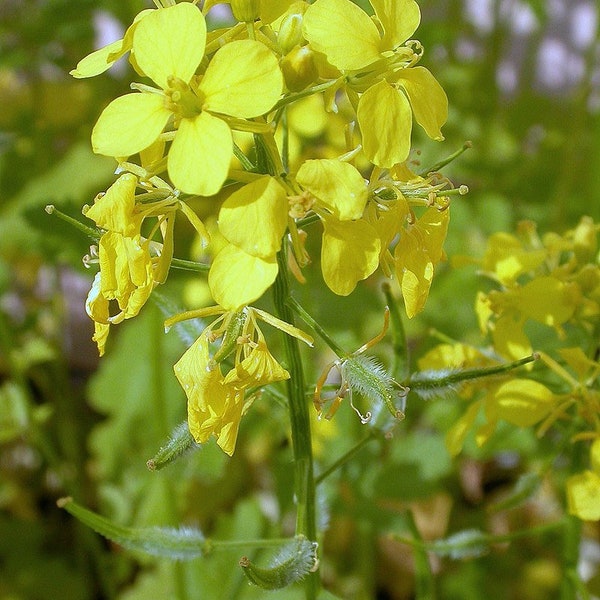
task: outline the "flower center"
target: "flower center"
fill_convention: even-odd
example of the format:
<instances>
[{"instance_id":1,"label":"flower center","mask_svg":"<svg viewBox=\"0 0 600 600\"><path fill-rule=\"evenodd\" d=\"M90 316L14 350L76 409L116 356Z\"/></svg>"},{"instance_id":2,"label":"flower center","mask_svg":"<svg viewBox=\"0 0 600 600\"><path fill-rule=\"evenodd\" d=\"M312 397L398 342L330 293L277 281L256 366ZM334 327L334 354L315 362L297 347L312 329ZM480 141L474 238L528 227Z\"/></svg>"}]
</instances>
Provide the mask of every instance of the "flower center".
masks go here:
<instances>
[{"instance_id":1,"label":"flower center","mask_svg":"<svg viewBox=\"0 0 600 600\"><path fill-rule=\"evenodd\" d=\"M181 118L194 118L202 112L203 98L201 98L193 91L189 85L182 80L172 75L168 80L168 89L165 91L167 96L166 105L168 109Z\"/></svg>"}]
</instances>

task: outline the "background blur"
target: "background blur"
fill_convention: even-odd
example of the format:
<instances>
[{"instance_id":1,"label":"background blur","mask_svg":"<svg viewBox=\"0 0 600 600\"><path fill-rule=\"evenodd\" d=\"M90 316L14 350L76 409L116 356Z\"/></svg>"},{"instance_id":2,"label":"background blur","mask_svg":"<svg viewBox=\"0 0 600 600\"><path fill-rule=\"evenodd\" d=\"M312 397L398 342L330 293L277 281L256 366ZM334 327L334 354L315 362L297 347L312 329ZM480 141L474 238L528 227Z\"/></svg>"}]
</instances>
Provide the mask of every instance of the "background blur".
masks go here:
<instances>
[{"instance_id":1,"label":"background blur","mask_svg":"<svg viewBox=\"0 0 600 600\"><path fill-rule=\"evenodd\" d=\"M124 61L106 75L89 80L74 80L67 74L88 52L118 38L145 4L138 0L3 0L0 6L0 600L71 600L189 598L218 581L220 598L259 598L238 573L239 552L182 565L127 554L105 542L54 505L65 494L118 522L132 526L194 524L218 539L276 535L292 514L285 410L258 401L245 419L235 457L230 461L211 444L157 474L144 467L176 424L185 418L185 401L170 368L186 346L173 334L163 335L161 307L150 303L138 318L115 329L106 357L99 363L83 304L93 276L80 262L91 240L43 211L49 203L74 216L113 180L114 161L91 154L89 139L92 125L107 102L130 89L131 67ZM540 232L567 230L585 214L600 220L600 51L597 4L591 0L421 0L423 21L416 35L426 49L424 61L448 92L451 110L444 144L435 144L416 134L414 160L428 166L472 140L473 148L443 171L457 184L468 184L470 193L453 201L447 254L480 256L490 232L512 231L519 220L536 220ZM509 517L486 513L485 506L542 456L545 448L529 431L501 430L482 451L470 443L460 460L449 459L442 442L445 430L462 410L456 399L410 405L392 443L372 443L324 486L329 524L324 544L328 558L322 564L325 582L343 598L407 599L415 595L411 551L384 534L407 531L406 508L411 507L423 536L432 540L469 526L499 532L546 522L558 513L563 499L550 485L529 504ZM478 560L434 562L441 598L555 598L560 575L556 541L550 534L500 548ZM457 340L480 342L472 306L479 281L474 267L455 269L448 263L435 280L425 312L407 325L415 358L435 342L427 333L433 328ZM377 280L366 282L351 298L336 298L320 284L318 273L297 295L348 350L358 347L381 327L383 303ZM319 462L329 464L365 434L353 413L345 406L329 427L315 426ZM158 302L170 312L172 302L202 303L203 286L174 271ZM600 548L589 531L590 578L594 576ZM312 360L316 371L332 357L324 351ZM389 347L382 343L381 359L389 365Z\"/></svg>"}]
</instances>

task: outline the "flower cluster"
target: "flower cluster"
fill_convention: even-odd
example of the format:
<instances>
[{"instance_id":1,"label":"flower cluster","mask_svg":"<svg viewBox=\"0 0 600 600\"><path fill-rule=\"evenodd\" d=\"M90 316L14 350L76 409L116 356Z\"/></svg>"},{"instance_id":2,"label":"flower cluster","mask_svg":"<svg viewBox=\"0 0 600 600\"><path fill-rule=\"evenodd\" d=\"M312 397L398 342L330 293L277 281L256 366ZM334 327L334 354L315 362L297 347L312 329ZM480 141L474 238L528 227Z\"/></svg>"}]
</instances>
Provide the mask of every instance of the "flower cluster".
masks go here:
<instances>
[{"instance_id":1,"label":"flower cluster","mask_svg":"<svg viewBox=\"0 0 600 600\"><path fill-rule=\"evenodd\" d=\"M102 112L91 134L94 152L117 159L120 178L86 213L103 230L98 252L100 267L86 307L96 326L95 340L103 353L109 326L136 315L156 285L165 280L174 250L173 230L175 213L181 209L208 243L206 229L184 201L187 196L218 196L218 228L224 243L213 253L208 278L209 291L230 324L234 315L246 315L233 369L224 375L209 353L215 330L210 325L174 368L190 402L190 429L199 443L214 433L224 450L232 453L238 424L245 409L244 391L287 376L268 353L250 306L272 286L284 261L276 260L279 252L288 255L287 267L303 282L302 271L311 261L306 240L317 229L321 238L320 265L325 283L335 294L346 295L379 268L399 281L409 318L423 309L437 264L445 257L442 248L449 222L449 183L434 173L418 176L407 167L414 119L431 139L442 140L441 128L447 117L447 97L433 75L419 64L424 48L411 37L419 24L421 14L415 0L392 2L372 0L375 17L371 17L349 0L317 0L313 3L239 0L230 4L238 24L210 33L204 16L216 2L206 1L202 11L193 3L156 0L157 9L142 11L120 40L84 58L72 73L77 78L99 75L126 54L144 83L132 83L133 91L112 101ZM300 156L290 162L288 111L307 100L318 122L329 113L341 122L345 131L339 153L332 156ZM242 366L260 360L271 364L261 376ZM143 221L150 216L157 219L155 227L143 229ZM116 299L116 314L109 304Z\"/></svg>"},{"instance_id":2,"label":"flower cluster","mask_svg":"<svg viewBox=\"0 0 600 600\"><path fill-rule=\"evenodd\" d=\"M500 357L519 360L533 352L535 339L542 335L546 343L552 330L557 333L555 345L560 345L554 356L539 351L540 359L556 375L551 387L524 377L497 378L491 381L478 379L460 388L460 395L471 402L466 411L447 433L447 445L453 455L461 451L467 433L474 428L476 441L480 446L487 441L501 419L522 428L537 425L538 434L542 436L553 424L570 422L568 434L573 442L593 440L590 457L591 469L570 477L566 484L570 512L584 519L599 519L600 471L598 459L600 432L598 413L600 408L598 348L598 329L600 322L600 263L598 255L598 234L600 226L588 217L583 217L575 228L562 235L550 233L540 237L531 221L520 223L517 236L499 232L490 237L484 256L478 263L483 274L493 282L493 290L478 293L476 308L482 332L490 336L493 350L484 352L462 344L442 344L431 351L418 362L421 369L439 371L450 367L480 369L500 364ZM486 422L479 427L474 424L483 410Z\"/></svg>"}]
</instances>

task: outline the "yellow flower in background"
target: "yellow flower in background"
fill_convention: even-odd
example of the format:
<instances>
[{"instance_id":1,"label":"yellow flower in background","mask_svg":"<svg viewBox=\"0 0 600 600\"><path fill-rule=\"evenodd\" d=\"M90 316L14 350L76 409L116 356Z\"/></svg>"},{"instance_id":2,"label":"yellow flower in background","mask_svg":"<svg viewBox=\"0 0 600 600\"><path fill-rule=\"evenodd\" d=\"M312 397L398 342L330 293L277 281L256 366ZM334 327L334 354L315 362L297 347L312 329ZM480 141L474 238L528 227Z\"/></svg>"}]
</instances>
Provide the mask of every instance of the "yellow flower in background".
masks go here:
<instances>
[{"instance_id":1,"label":"yellow flower in background","mask_svg":"<svg viewBox=\"0 0 600 600\"><path fill-rule=\"evenodd\" d=\"M409 154L413 115L431 139L442 140L441 127L447 119L448 103L445 93L435 78L425 67L414 67L420 56L405 43L418 27L420 20L420 10L415 0L371 0L380 29L365 12L349 0L317 0L305 13L303 28L305 37L313 49L326 55L328 61L345 75L345 84L361 93L357 108L357 117L362 136L365 155L375 165L388 168L405 160Z\"/></svg>"},{"instance_id":2,"label":"yellow flower in background","mask_svg":"<svg viewBox=\"0 0 600 600\"><path fill-rule=\"evenodd\" d=\"M566 490L569 513L583 520L594 521L600 520L600 438L596 438L590 449L590 456L591 468L568 478L566 485Z\"/></svg>"},{"instance_id":3,"label":"yellow flower in background","mask_svg":"<svg viewBox=\"0 0 600 600\"><path fill-rule=\"evenodd\" d=\"M168 173L175 186L185 192L203 195L212 195L219 191L227 176L233 151L230 117L248 119L262 115L269 111L281 95L283 82L276 58L264 44L251 40L238 40L227 44L215 53L202 77L197 81L195 74L204 56L206 40L206 25L202 13L191 3L183 3L153 12L139 22L133 34L133 51L138 68L161 88L128 94L111 102L100 116L92 133L92 143L94 152L109 156L126 157L144 150L156 141L169 122L176 129L168 155Z\"/></svg>"}]
</instances>

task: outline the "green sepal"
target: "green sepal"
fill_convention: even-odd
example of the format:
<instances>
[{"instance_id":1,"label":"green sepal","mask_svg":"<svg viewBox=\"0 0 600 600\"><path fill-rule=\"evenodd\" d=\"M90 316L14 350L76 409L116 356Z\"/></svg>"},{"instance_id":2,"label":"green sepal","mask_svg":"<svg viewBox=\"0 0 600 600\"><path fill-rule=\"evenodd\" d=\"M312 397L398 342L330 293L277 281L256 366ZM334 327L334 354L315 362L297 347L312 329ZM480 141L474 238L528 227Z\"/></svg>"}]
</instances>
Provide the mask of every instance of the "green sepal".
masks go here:
<instances>
[{"instance_id":1,"label":"green sepal","mask_svg":"<svg viewBox=\"0 0 600 600\"><path fill-rule=\"evenodd\" d=\"M205 538L199 530L187 527L173 528L156 527L144 528L135 528L119 525L89 510L74 502L70 497L58 499L57 505L64 509L80 521L95 531L126 549L134 551L141 551L151 555L164 557L174 560L190 560L205 555Z\"/></svg>"},{"instance_id":2,"label":"green sepal","mask_svg":"<svg viewBox=\"0 0 600 600\"><path fill-rule=\"evenodd\" d=\"M161 447L154 457L148 460L146 464L149 470L153 471L162 469L177 459L184 454L200 447L195 441L189 430L187 421L179 424L173 431L167 443Z\"/></svg>"},{"instance_id":3,"label":"green sepal","mask_svg":"<svg viewBox=\"0 0 600 600\"><path fill-rule=\"evenodd\" d=\"M249 581L253 584L263 589L270 590L280 589L301 580L309 573L314 571L318 565L317 550L318 546L317 542L312 542L300 535L281 549L268 568L262 568L255 565L246 557L242 557L239 563Z\"/></svg>"}]
</instances>

